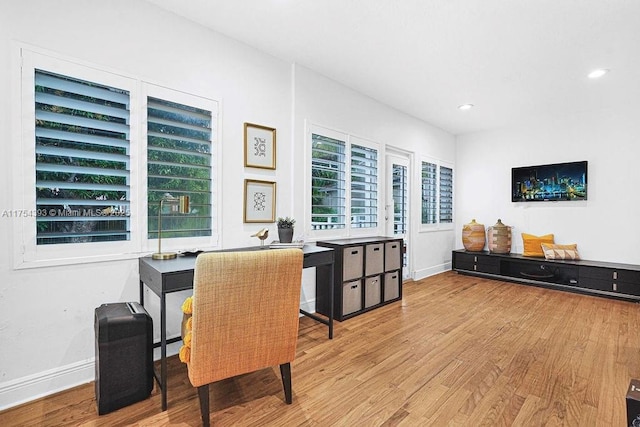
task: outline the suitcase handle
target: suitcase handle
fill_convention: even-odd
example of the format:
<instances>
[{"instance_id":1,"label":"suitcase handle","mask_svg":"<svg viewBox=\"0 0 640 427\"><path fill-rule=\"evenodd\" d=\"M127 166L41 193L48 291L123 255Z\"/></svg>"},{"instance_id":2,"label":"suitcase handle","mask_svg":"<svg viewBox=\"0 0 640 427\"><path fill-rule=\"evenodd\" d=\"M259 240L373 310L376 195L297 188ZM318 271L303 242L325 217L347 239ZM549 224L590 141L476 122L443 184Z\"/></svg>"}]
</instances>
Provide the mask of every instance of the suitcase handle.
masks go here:
<instances>
[{"instance_id":1,"label":"suitcase handle","mask_svg":"<svg viewBox=\"0 0 640 427\"><path fill-rule=\"evenodd\" d=\"M130 312L134 314L140 314L145 312L144 308L138 303L137 303L128 302L126 303L128 307Z\"/></svg>"}]
</instances>

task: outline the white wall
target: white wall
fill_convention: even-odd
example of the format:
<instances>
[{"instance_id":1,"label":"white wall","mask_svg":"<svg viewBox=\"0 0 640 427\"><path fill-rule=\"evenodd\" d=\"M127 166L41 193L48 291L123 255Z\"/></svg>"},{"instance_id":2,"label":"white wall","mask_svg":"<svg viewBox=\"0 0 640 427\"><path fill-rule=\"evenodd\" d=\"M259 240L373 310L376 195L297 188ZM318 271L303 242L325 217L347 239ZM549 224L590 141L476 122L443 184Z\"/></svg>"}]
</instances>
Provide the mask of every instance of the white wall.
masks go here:
<instances>
[{"instance_id":1,"label":"white wall","mask_svg":"<svg viewBox=\"0 0 640 427\"><path fill-rule=\"evenodd\" d=\"M243 225L243 180L248 178L271 180L278 182L277 215L293 214L304 225L302 206L304 191L299 177L304 176L303 123L308 119L411 151L417 164L424 155L451 162L456 158L453 137L420 121L402 114L308 70L296 67L176 17L139 0L113 0L106 2L29 0L3 3L0 18L0 93L7 94L0 99L0 147L0 210L26 208L8 205L15 180L19 179L12 167L9 146L23 143L14 137L15 104L9 95L16 84L17 46L29 46L171 88L220 101L221 128L220 132L222 180L221 247L240 247L258 244L251 236L261 225ZM12 220L0 217L0 235L5 236L0 250L0 409L93 379L94 335L94 309L104 302L133 301L138 300L138 274L137 257L126 260L18 270L13 270ZM277 129L277 171L243 168L243 122L263 124ZM454 231L440 233L422 233L413 237L417 275L430 274L447 268ZM179 307L185 294L171 294L166 303L176 309L169 314L169 335L179 332ZM315 299L312 275L305 274L304 304L312 307ZM147 292L145 297L158 336L157 298Z\"/></svg>"},{"instance_id":2,"label":"white wall","mask_svg":"<svg viewBox=\"0 0 640 427\"><path fill-rule=\"evenodd\" d=\"M411 154L413 158L413 183L418 183L420 172L420 164L424 157L452 163L455 159L455 140L453 136L433 126L391 108L304 67L295 66L295 99L294 146L296 161L294 167L296 177L304 178L304 168L308 166L303 160L308 139L305 134L305 126L313 124L344 132L373 141L385 146L398 148ZM409 241L409 250L412 257L412 276L418 279L450 268L451 254L454 230L435 232L420 232L420 189L418 185L413 185L412 192L414 202L410 208L412 215L412 231ZM304 194L305 180L295 179L294 184L294 194ZM299 218L303 217L303 203L295 203L294 214ZM379 182L383 186L384 180L381 175Z\"/></svg>"},{"instance_id":3,"label":"white wall","mask_svg":"<svg viewBox=\"0 0 640 427\"><path fill-rule=\"evenodd\" d=\"M291 91L290 65L185 21L140 1L121 0L105 2L31 0L22 2L3 3L0 18L0 93L6 94L0 101L1 179L0 210L25 208L21 206L8 206L10 184L20 177L12 174L8 146L22 142L12 139L11 119L14 113L9 94L19 82L14 80L15 51L18 44L26 44L175 89L221 101L222 181L222 214L221 245L226 248L253 245L258 241L249 236L261 226L243 224L242 192L244 178L266 179L283 182L290 167L291 157L286 155L290 143ZM12 269L11 220L0 217L0 235L4 236L0 253L0 408L55 390L93 379L94 309L102 303L138 300L138 272L137 259L115 262L93 263L16 271ZM243 125L245 121L277 127L279 154L277 171L244 170L243 165ZM289 211L292 198L282 197L277 200L278 210ZM185 295L172 295L167 304L179 307ZM147 295L157 332L158 316L153 312L155 296ZM174 333L179 332L179 322L170 322Z\"/></svg>"},{"instance_id":4,"label":"white wall","mask_svg":"<svg viewBox=\"0 0 640 427\"><path fill-rule=\"evenodd\" d=\"M504 224L512 226L512 252L522 253L521 232L539 235L553 232L557 244L577 243L579 252L584 259L640 264L640 253L637 242L640 231L640 200L637 193L640 123L640 107L630 110L611 111L607 110L577 113L569 117L560 117L553 120L535 121L508 129L471 134L459 137L457 142L456 229L456 248L462 248L461 227L473 218L487 226L494 225L499 217ZM514 203L510 202L511 167L573 161L588 160L588 200L578 202Z\"/></svg>"}]
</instances>

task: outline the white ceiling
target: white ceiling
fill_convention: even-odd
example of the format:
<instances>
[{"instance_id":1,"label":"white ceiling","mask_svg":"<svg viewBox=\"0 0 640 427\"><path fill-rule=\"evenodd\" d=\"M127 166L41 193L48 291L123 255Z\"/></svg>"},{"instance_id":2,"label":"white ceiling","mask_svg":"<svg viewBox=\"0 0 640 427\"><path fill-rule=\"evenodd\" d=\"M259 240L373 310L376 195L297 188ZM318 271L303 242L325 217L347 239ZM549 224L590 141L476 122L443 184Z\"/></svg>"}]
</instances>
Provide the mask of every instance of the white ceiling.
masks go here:
<instances>
[{"instance_id":1,"label":"white ceiling","mask_svg":"<svg viewBox=\"0 0 640 427\"><path fill-rule=\"evenodd\" d=\"M640 0L147 0L152 3L281 59L308 67L379 101L455 134L494 129L533 119L545 119L595 110L637 107L640 97ZM601 79L591 80L585 76L594 68L611 68L611 72ZM470 102L476 106L469 111L459 111L456 106Z\"/></svg>"}]
</instances>

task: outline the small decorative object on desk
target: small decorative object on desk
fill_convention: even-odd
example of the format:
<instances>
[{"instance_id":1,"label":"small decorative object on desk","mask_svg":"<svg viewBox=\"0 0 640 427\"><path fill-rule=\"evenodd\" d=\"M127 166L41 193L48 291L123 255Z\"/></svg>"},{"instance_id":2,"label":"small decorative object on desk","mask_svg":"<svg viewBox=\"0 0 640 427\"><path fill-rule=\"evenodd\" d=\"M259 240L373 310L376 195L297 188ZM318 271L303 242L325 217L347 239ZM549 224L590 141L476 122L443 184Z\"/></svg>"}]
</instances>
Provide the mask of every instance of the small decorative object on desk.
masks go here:
<instances>
[{"instance_id":1,"label":"small decorative object on desk","mask_svg":"<svg viewBox=\"0 0 640 427\"><path fill-rule=\"evenodd\" d=\"M269 233L269 229L268 228L264 228L250 236L253 237L257 237L259 238L261 242L261 246L264 246L264 242L266 238L267 238Z\"/></svg>"},{"instance_id":2,"label":"small decorative object on desk","mask_svg":"<svg viewBox=\"0 0 640 427\"><path fill-rule=\"evenodd\" d=\"M202 250L197 248L193 249L191 249L179 251L177 253L182 256L196 256L205 251Z\"/></svg>"},{"instance_id":3,"label":"small decorative object on desk","mask_svg":"<svg viewBox=\"0 0 640 427\"><path fill-rule=\"evenodd\" d=\"M276 222L277 222L278 231L279 237L279 243L291 243L293 238L295 219L288 217L278 217Z\"/></svg>"},{"instance_id":4,"label":"small decorative object on desk","mask_svg":"<svg viewBox=\"0 0 640 427\"><path fill-rule=\"evenodd\" d=\"M470 223L463 225L462 232L462 239L463 245L467 251L482 251L485 245L485 229L484 225L476 222L473 218Z\"/></svg>"}]
</instances>

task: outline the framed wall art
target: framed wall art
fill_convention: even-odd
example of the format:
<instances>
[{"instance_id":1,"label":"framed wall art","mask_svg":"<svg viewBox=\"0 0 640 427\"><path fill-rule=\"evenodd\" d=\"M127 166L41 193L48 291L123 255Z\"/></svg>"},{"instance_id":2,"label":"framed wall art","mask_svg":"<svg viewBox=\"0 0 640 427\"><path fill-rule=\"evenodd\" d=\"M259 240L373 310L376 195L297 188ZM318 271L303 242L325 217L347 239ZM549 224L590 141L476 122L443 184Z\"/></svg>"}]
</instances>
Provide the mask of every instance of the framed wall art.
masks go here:
<instances>
[{"instance_id":1,"label":"framed wall art","mask_svg":"<svg viewBox=\"0 0 640 427\"><path fill-rule=\"evenodd\" d=\"M276 169L276 129L260 125L249 123L244 123L244 153L245 167L251 167L267 169Z\"/></svg>"},{"instance_id":2,"label":"framed wall art","mask_svg":"<svg viewBox=\"0 0 640 427\"><path fill-rule=\"evenodd\" d=\"M276 190L276 182L245 179L244 184L244 223L270 223L275 222Z\"/></svg>"}]
</instances>

